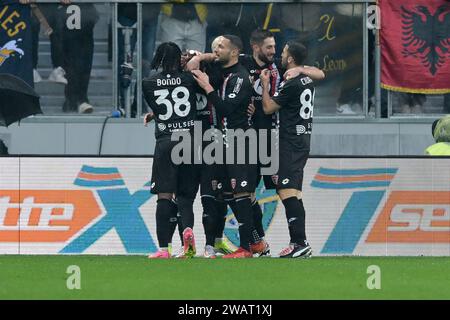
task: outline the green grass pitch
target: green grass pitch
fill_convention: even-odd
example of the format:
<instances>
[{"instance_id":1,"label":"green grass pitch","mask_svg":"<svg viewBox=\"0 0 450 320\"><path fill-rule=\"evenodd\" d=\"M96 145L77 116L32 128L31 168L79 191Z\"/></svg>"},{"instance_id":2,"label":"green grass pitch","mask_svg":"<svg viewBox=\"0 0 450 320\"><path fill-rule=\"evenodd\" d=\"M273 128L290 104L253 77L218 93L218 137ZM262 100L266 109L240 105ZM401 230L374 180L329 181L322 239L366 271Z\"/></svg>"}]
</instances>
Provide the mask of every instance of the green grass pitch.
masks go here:
<instances>
[{"instance_id":1,"label":"green grass pitch","mask_svg":"<svg viewBox=\"0 0 450 320\"><path fill-rule=\"evenodd\" d=\"M185 260L150 260L143 256L7 256L0 256L0 299L184 299L204 300L211 299L270 299L279 300L318 299L450 299L450 258L446 257L314 257L306 260L294 259L288 260L271 258L226 260L221 259L211 260L200 258ZM65 273L70 265L79 266L81 273L81 290L69 290L66 285L67 279L72 275ZM367 268L372 265L379 265L381 273L381 289L368 290L367 285L368 276Z\"/></svg>"}]
</instances>

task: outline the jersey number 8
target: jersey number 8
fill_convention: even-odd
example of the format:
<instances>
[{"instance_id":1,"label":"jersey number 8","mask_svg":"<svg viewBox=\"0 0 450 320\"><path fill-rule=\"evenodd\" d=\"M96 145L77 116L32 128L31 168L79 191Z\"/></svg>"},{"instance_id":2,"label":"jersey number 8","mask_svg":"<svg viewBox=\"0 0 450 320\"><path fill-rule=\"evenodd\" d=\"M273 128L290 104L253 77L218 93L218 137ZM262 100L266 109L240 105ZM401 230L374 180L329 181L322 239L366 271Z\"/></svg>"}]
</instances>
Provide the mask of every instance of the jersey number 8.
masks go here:
<instances>
[{"instance_id":1,"label":"jersey number 8","mask_svg":"<svg viewBox=\"0 0 450 320\"><path fill-rule=\"evenodd\" d=\"M301 118L307 120L313 117L313 113L314 95L311 91L310 89L305 89L302 93L300 97L300 101L302 105L301 109L300 110L300 114Z\"/></svg>"},{"instance_id":2,"label":"jersey number 8","mask_svg":"<svg viewBox=\"0 0 450 320\"><path fill-rule=\"evenodd\" d=\"M154 91L154 95L159 98L157 98L156 103L159 105L163 104L166 106L167 112L159 115L159 119L165 121L171 118L173 112L180 117L184 117L189 114L191 107L189 100L189 91L185 86L180 86L175 88L172 92L171 97L174 104L169 100L167 98L169 94L169 90L167 89L158 90ZM182 111L182 106L186 106L184 107ZM178 96L181 94L181 97Z\"/></svg>"}]
</instances>

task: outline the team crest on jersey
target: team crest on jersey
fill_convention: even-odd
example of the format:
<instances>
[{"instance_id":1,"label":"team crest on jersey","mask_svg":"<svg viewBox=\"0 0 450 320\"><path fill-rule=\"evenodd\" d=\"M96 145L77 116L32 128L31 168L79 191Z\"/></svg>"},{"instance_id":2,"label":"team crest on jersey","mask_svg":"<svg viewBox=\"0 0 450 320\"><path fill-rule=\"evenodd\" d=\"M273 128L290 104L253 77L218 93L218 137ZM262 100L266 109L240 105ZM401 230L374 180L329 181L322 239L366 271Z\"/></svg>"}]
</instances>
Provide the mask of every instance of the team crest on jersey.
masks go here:
<instances>
[{"instance_id":1,"label":"team crest on jersey","mask_svg":"<svg viewBox=\"0 0 450 320\"><path fill-rule=\"evenodd\" d=\"M158 128L160 131L164 131L166 129L166 125L163 123L158 123Z\"/></svg>"},{"instance_id":2,"label":"team crest on jersey","mask_svg":"<svg viewBox=\"0 0 450 320\"><path fill-rule=\"evenodd\" d=\"M235 189L236 185L236 179L232 178L234 179L231 179L231 185L232 189Z\"/></svg>"}]
</instances>

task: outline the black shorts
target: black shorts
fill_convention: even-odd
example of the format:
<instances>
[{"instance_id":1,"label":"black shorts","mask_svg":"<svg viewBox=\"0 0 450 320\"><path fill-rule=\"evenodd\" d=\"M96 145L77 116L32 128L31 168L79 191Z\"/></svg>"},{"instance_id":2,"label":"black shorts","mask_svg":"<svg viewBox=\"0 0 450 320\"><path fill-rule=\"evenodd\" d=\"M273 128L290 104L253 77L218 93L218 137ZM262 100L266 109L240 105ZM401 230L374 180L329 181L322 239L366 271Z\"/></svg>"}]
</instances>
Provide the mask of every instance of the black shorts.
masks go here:
<instances>
[{"instance_id":1,"label":"black shorts","mask_svg":"<svg viewBox=\"0 0 450 320\"><path fill-rule=\"evenodd\" d=\"M282 189L291 189L302 190L303 176L304 172L304 168L308 159L309 155L309 151L299 151L294 149L290 146L286 144L281 143L280 145L279 168L278 173L272 176L272 180L275 185L277 190Z\"/></svg>"},{"instance_id":2,"label":"black shorts","mask_svg":"<svg viewBox=\"0 0 450 320\"><path fill-rule=\"evenodd\" d=\"M198 188L198 184L195 184L195 172L193 169L193 164L181 164L177 165L173 163L171 156L172 150L178 142L176 141L171 141L170 138L164 138L162 139L158 139L156 143L152 169L151 188L151 193L155 194L162 193L169 193L182 194L188 197L195 197Z\"/></svg>"},{"instance_id":3,"label":"black shorts","mask_svg":"<svg viewBox=\"0 0 450 320\"><path fill-rule=\"evenodd\" d=\"M260 133L258 136L258 174L256 182L257 187L263 177L264 185L266 190L271 189L276 189L276 186L272 179L272 175L264 175L261 173L261 169L270 167L272 163L266 164L261 164L261 153L263 153L263 156L271 159L273 154L280 151L278 150L279 146L279 141L277 136L275 134L277 133L272 132L272 128L264 128L264 127L260 129L266 130L266 150L260 150L262 141ZM276 138L274 141L275 145L272 145L272 137Z\"/></svg>"},{"instance_id":4,"label":"black shorts","mask_svg":"<svg viewBox=\"0 0 450 320\"><path fill-rule=\"evenodd\" d=\"M250 154L251 152L255 152L255 145L250 145L251 141L245 138L245 143L236 139L234 145L234 159L229 159L229 148L231 148L233 144L224 145L223 152L225 164L218 165L217 169L219 180L219 189L227 193L251 193L255 191L258 168L257 162L257 154ZM241 159L237 159L243 156L245 156Z\"/></svg>"},{"instance_id":5,"label":"black shorts","mask_svg":"<svg viewBox=\"0 0 450 320\"><path fill-rule=\"evenodd\" d=\"M217 171L219 166L215 164L208 165L208 164L195 165L195 176L196 184L200 186L200 195L203 196L207 195L208 196L216 197L219 192L218 186L219 180Z\"/></svg>"},{"instance_id":6,"label":"black shorts","mask_svg":"<svg viewBox=\"0 0 450 320\"><path fill-rule=\"evenodd\" d=\"M257 166L256 164L225 164L219 166L219 173L220 175L219 180L218 189L224 192L231 193L241 193L246 192L250 193L254 192L256 188Z\"/></svg>"}]
</instances>

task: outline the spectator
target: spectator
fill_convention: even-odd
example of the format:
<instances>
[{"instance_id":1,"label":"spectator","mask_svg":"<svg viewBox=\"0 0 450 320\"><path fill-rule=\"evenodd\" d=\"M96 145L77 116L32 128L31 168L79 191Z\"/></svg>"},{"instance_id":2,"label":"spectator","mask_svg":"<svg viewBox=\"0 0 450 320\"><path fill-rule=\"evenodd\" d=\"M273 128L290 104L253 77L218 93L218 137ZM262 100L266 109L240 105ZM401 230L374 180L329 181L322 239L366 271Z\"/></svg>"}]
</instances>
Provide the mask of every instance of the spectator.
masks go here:
<instances>
[{"instance_id":1,"label":"spectator","mask_svg":"<svg viewBox=\"0 0 450 320\"><path fill-rule=\"evenodd\" d=\"M430 146L425 150L425 154L429 155L442 156L450 156L450 116L446 116L442 118L434 121L432 125L432 134L434 139L436 143Z\"/></svg>"},{"instance_id":2,"label":"spectator","mask_svg":"<svg viewBox=\"0 0 450 320\"><path fill-rule=\"evenodd\" d=\"M89 102L87 95L88 91L91 70L92 68L94 48L94 37L93 30L99 18L94 4L90 3L81 3L76 5L80 8L80 18L81 24L79 29L75 28L69 29L68 25L65 23L72 13L67 13L66 6L61 7L62 14L58 16L59 21L64 23L62 35L63 66L66 72L68 83L65 89L65 101L63 107L64 112L78 111L80 113L93 113L93 107ZM69 5L71 0L62 0L65 5Z\"/></svg>"},{"instance_id":3,"label":"spectator","mask_svg":"<svg viewBox=\"0 0 450 320\"><path fill-rule=\"evenodd\" d=\"M63 67L64 60L63 56L62 37L63 26L61 19L57 19L63 7L58 4L42 4L37 7L37 5L33 5L33 16L31 26L32 30L33 64L34 69L33 74L35 83L40 82L42 78L37 70L40 26L44 22L39 21L39 18L43 18L52 31L50 35L51 53L51 58L53 69L48 78L49 82L50 81L67 85L67 80L65 77L65 71ZM21 4L26 4L30 3L30 0L20 0ZM36 11L40 12L43 16L38 18ZM61 0L61 5L68 1Z\"/></svg>"},{"instance_id":4,"label":"spectator","mask_svg":"<svg viewBox=\"0 0 450 320\"><path fill-rule=\"evenodd\" d=\"M426 100L426 94L400 93L396 93L398 100L398 104L396 110L393 110L397 113L406 114L418 114L423 113L422 107Z\"/></svg>"},{"instance_id":5,"label":"spectator","mask_svg":"<svg viewBox=\"0 0 450 320\"><path fill-rule=\"evenodd\" d=\"M174 42L184 51L191 49L203 52L206 46L206 20L208 13L208 7L204 4L196 4L184 3L185 0L178 0L182 3L170 4L163 4L161 8L162 13L160 27L160 38L161 42Z\"/></svg>"}]
</instances>

